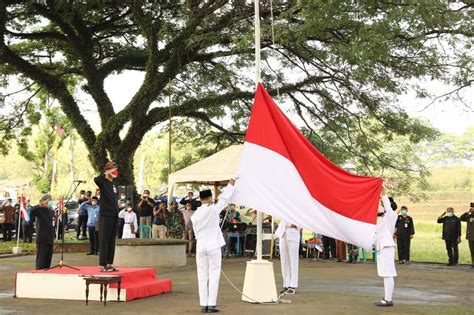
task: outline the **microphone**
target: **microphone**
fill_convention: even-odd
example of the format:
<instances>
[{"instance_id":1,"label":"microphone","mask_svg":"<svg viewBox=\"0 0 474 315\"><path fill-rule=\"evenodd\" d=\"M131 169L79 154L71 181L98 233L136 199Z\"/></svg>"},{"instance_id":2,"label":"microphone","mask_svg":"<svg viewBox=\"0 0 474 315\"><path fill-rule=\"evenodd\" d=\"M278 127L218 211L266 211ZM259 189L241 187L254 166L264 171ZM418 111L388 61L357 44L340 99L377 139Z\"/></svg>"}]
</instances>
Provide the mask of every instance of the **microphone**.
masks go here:
<instances>
[{"instance_id":1,"label":"microphone","mask_svg":"<svg viewBox=\"0 0 474 315\"><path fill-rule=\"evenodd\" d=\"M86 183L86 181L84 180L74 180L74 182L81 183Z\"/></svg>"}]
</instances>

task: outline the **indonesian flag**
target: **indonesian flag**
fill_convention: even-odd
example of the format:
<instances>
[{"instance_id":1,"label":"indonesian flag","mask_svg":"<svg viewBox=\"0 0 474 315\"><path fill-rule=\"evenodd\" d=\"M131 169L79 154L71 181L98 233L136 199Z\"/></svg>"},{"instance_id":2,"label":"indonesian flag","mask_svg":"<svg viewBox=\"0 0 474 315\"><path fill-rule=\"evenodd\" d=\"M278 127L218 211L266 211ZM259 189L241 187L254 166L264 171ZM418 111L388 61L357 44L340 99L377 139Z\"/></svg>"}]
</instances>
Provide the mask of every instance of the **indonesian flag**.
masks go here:
<instances>
[{"instance_id":1,"label":"indonesian flag","mask_svg":"<svg viewBox=\"0 0 474 315\"><path fill-rule=\"evenodd\" d=\"M371 250L374 240L379 200L381 194L383 179L353 175L334 164L320 153L300 132L277 106L260 83L257 90L243 149L232 202L259 210L278 217L287 222L324 235Z\"/></svg>"},{"instance_id":2,"label":"indonesian flag","mask_svg":"<svg viewBox=\"0 0 474 315\"><path fill-rule=\"evenodd\" d=\"M25 196L21 196L20 199L20 208L22 215L23 218L28 222L30 219L28 214L26 210L27 206L26 205L26 198Z\"/></svg>"},{"instance_id":3,"label":"indonesian flag","mask_svg":"<svg viewBox=\"0 0 474 315\"><path fill-rule=\"evenodd\" d=\"M58 219L61 220L62 220L62 215L64 208L64 198L62 197L59 198L58 211Z\"/></svg>"}]
</instances>

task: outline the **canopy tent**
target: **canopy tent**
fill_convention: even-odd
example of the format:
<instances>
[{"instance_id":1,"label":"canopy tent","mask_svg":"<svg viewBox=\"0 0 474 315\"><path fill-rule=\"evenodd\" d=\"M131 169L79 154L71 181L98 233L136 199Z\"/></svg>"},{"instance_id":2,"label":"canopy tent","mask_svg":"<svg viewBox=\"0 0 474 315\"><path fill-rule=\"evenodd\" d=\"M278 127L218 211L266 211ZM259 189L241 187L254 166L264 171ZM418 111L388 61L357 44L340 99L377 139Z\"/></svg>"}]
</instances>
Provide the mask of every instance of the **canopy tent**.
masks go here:
<instances>
[{"instance_id":1,"label":"canopy tent","mask_svg":"<svg viewBox=\"0 0 474 315\"><path fill-rule=\"evenodd\" d=\"M210 185L214 186L216 195L217 197L217 187L227 184L228 180L235 177L239 167L241 152L244 145L234 145L216 153L196 163L169 175L168 184L168 196L173 196L176 184L195 184ZM172 198L168 198L168 200L172 200Z\"/></svg>"}]
</instances>

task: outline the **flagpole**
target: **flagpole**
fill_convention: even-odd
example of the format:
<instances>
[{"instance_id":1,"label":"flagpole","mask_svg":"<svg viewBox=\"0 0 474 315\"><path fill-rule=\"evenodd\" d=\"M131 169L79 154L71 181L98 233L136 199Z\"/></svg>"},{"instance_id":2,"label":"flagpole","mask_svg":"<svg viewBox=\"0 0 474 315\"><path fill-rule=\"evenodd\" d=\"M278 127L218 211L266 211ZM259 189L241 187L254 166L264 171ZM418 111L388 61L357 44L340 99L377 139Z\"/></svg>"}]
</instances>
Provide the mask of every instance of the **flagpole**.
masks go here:
<instances>
[{"instance_id":1,"label":"flagpole","mask_svg":"<svg viewBox=\"0 0 474 315\"><path fill-rule=\"evenodd\" d=\"M260 29L259 0L254 0L255 14L255 76L255 82L256 88L260 82L261 76L261 51L260 38L261 34ZM262 260L262 213L257 209L257 235L256 252L257 260Z\"/></svg>"},{"instance_id":2,"label":"flagpole","mask_svg":"<svg viewBox=\"0 0 474 315\"><path fill-rule=\"evenodd\" d=\"M19 243L20 238L21 220L22 220L21 217L23 213L24 197L25 199L23 192L22 194L19 201L20 201L20 209L18 213L18 223L16 236L17 238L17 242L16 247L13 247L12 250L13 254L19 254L22 252L22 248L20 248ZM24 214L26 221L26 214ZM26 207L25 209L25 213L26 211Z\"/></svg>"},{"instance_id":3,"label":"flagpole","mask_svg":"<svg viewBox=\"0 0 474 315\"><path fill-rule=\"evenodd\" d=\"M274 274L273 263L262 259L262 213L257 209L257 232L256 253L257 259L252 261L247 262L247 265L245 274L244 285L242 292L242 300L251 303L275 303L278 299ZM259 0L254 0L255 12L255 84L257 88L261 78L261 66L260 62L261 57L260 48L260 25Z\"/></svg>"}]
</instances>

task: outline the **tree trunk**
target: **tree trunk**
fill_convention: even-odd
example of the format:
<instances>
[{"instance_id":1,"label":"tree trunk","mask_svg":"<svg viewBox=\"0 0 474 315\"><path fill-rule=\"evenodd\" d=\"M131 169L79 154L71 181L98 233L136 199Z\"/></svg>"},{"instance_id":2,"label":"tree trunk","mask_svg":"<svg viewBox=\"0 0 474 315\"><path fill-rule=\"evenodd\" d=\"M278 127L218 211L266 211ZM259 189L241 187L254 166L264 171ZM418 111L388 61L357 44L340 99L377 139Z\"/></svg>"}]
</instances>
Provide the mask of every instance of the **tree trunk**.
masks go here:
<instances>
[{"instance_id":1,"label":"tree trunk","mask_svg":"<svg viewBox=\"0 0 474 315\"><path fill-rule=\"evenodd\" d=\"M137 189L140 194L143 190L143 178L145 159L145 155L146 154L142 153L140 163L138 177L138 183Z\"/></svg>"}]
</instances>

